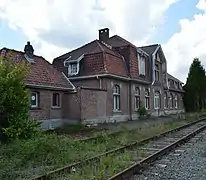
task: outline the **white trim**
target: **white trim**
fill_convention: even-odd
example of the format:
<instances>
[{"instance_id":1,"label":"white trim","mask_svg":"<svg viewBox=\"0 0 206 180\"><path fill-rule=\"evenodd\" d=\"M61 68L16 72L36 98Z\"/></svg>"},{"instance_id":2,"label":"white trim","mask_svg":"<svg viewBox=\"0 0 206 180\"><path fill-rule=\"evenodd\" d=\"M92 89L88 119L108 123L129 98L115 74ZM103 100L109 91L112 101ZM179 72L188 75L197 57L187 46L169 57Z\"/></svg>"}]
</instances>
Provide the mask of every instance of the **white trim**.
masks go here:
<instances>
[{"instance_id":1,"label":"white trim","mask_svg":"<svg viewBox=\"0 0 206 180\"><path fill-rule=\"evenodd\" d=\"M63 75L70 84L71 85L73 90L76 90L76 88L73 84L69 79L70 78L66 78L68 77L62 72Z\"/></svg>"},{"instance_id":2,"label":"white trim","mask_svg":"<svg viewBox=\"0 0 206 180\"><path fill-rule=\"evenodd\" d=\"M155 55L161 46L160 44L159 44L154 52L153 51L152 58L152 64L153 62L152 66L152 70L153 74L152 72L153 76L152 81L152 86L154 84L155 80L155 59L156 61Z\"/></svg>"},{"instance_id":3,"label":"white trim","mask_svg":"<svg viewBox=\"0 0 206 180\"><path fill-rule=\"evenodd\" d=\"M139 47L138 49L137 47L137 52L140 53L142 53L149 57L149 54L145 52L145 51L141 49L141 47Z\"/></svg>"},{"instance_id":4,"label":"white trim","mask_svg":"<svg viewBox=\"0 0 206 180\"><path fill-rule=\"evenodd\" d=\"M154 109L156 110L160 109L160 93L156 91L154 94ZM158 108L156 105L156 100L158 100ZM155 94L158 93L158 96Z\"/></svg>"},{"instance_id":5,"label":"white trim","mask_svg":"<svg viewBox=\"0 0 206 180\"><path fill-rule=\"evenodd\" d=\"M97 76L100 77L107 77L105 76L112 77L118 79L124 80L127 81L134 81L140 83L146 84L150 84L152 82L146 81L142 81L138 79L134 79L121 76L110 74L101 74L97 75L91 75L85 76L73 77L69 77L70 80L83 79L92 78L96 78Z\"/></svg>"},{"instance_id":6,"label":"white trim","mask_svg":"<svg viewBox=\"0 0 206 180\"><path fill-rule=\"evenodd\" d=\"M77 59L72 60L71 57L71 56L64 60L64 66L67 67L68 67L68 73L69 77L71 75L77 75L79 72L79 62L84 58L84 54L83 54ZM71 63L77 63L77 72L73 73L71 73Z\"/></svg>"},{"instance_id":7,"label":"white trim","mask_svg":"<svg viewBox=\"0 0 206 180\"><path fill-rule=\"evenodd\" d=\"M38 98L39 94L40 93L33 91L31 91L31 95L30 98L32 98L32 94L35 94L35 99L36 105L32 105L31 103L31 108L35 108L39 107L39 96ZM32 99L31 100L32 102Z\"/></svg>"}]
</instances>

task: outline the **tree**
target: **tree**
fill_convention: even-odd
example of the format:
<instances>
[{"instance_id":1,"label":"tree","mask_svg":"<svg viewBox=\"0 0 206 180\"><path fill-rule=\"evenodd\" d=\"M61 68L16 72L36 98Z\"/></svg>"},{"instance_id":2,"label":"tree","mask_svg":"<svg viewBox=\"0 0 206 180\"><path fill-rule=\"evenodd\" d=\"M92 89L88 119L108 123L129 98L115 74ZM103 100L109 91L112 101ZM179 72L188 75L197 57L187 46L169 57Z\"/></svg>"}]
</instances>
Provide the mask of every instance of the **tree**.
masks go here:
<instances>
[{"instance_id":1,"label":"tree","mask_svg":"<svg viewBox=\"0 0 206 180\"><path fill-rule=\"evenodd\" d=\"M206 92L205 94L206 86L206 81L205 70L200 61L198 58L194 58L194 59L189 69L188 77L185 86L182 88L185 90L184 99L184 103L186 111L199 111L200 109L205 108L205 102Z\"/></svg>"},{"instance_id":2,"label":"tree","mask_svg":"<svg viewBox=\"0 0 206 180\"><path fill-rule=\"evenodd\" d=\"M0 58L0 85L1 83L0 90L0 139L3 140L29 137L30 135L36 131L36 126L35 122L28 121L29 99L29 93L24 82L25 79L28 74L27 72L28 63L24 61L20 61L19 63L15 62L11 59L4 59Z\"/></svg>"}]
</instances>

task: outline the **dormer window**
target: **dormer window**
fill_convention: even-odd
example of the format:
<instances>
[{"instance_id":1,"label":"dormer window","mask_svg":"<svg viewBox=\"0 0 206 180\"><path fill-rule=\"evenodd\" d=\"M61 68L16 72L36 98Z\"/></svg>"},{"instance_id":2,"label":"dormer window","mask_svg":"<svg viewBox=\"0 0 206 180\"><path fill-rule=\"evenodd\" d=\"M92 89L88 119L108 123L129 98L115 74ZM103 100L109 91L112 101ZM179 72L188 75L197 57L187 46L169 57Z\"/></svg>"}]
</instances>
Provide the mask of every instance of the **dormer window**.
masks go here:
<instances>
[{"instance_id":1,"label":"dormer window","mask_svg":"<svg viewBox=\"0 0 206 180\"><path fill-rule=\"evenodd\" d=\"M139 66L139 75L141 75L145 76L146 74L146 58L144 56L140 56L140 54L138 54L138 60L139 64L138 62Z\"/></svg>"},{"instance_id":2,"label":"dormer window","mask_svg":"<svg viewBox=\"0 0 206 180\"><path fill-rule=\"evenodd\" d=\"M68 70L68 74L71 75L77 75L79 70L79 63L77 62L73 62L69 64Z\"/></svg>"}]
</instances>

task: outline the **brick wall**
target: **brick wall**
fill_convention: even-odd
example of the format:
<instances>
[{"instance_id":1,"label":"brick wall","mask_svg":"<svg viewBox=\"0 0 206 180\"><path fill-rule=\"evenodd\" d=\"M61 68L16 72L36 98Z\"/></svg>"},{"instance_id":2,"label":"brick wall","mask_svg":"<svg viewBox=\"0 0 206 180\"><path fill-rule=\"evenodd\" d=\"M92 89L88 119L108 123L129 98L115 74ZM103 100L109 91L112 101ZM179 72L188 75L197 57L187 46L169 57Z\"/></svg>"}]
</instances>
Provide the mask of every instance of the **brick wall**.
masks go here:
<instances>
[{"instance_id":1,"label":"brick wall","mask_svg":"<svg viewBox=\"0 0 206 180\"><path fill-rule=\"evenodd\" d=\"M52 93L57 91L46 90L38 89L30 89L30 93L31 91L38 92L39 94L39 107L37 108L31 108L29 111L29 117L32 119L42 120L57 119L61 119L63 114L62 111L63 106L60 107L62 108L52 108ZM60 93L61 101L61 103L63 98L64 100L64 93L58 91L58 93Z\"/></svg>"},{"instance_id":2,"label":"brick wall","mask_svg":"<svg viewBox=\"0 0 206 180\"><path fill-rule=\"evenodd\" d=\"M87 89L82 89L80 90L81 96L81 120L83 121L91 119L100 118L106 118L106 106L107 96L107 92L103 90Z\"/></svg>"}]
</instances>

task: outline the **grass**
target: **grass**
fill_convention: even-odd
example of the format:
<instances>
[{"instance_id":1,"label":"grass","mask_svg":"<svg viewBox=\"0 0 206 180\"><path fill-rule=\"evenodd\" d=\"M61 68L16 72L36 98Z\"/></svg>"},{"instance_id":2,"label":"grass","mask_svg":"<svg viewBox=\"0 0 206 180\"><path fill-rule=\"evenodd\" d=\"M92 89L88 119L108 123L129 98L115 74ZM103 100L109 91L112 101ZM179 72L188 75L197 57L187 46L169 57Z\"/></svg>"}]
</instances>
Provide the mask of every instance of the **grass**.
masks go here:
<instances>
[{"instance_id":1,"label":"grass","mask_svg":"<svg viewBox=\"0 0 206 180\"><path fill-rule=\"evenodd\" d=\"M24 141L15 141L11 143L0 147L0 178L5 180L10 179L16 179L20 176L26 178L33 176L35 174L40 174L44 173L49 170L55 169L61 166L84 159L84 158L99 154L131 142L135 140L140 140L147 137L152 136L158 133L186 124L188 122L183 120L179 120L162 125L155 125L137 130L134 132L128 132L123 133L116 137L111 138L104 134L98 134L100 138L94 142L86 142L76 141L72 138L67 137L62 135L50 134L45 134L30 140ZM117 163L121 166L120 160L115 160L109 163ZM98 173L105 170L103 166L101 170L96 170ZM103 163L108 161L103 159ZM111 165L112 169L111 170L113 173L113 166ZM195 119L191 119L191 121ZM125 152L125 156L127 155Z\"/></svg>"}]
</instances>

